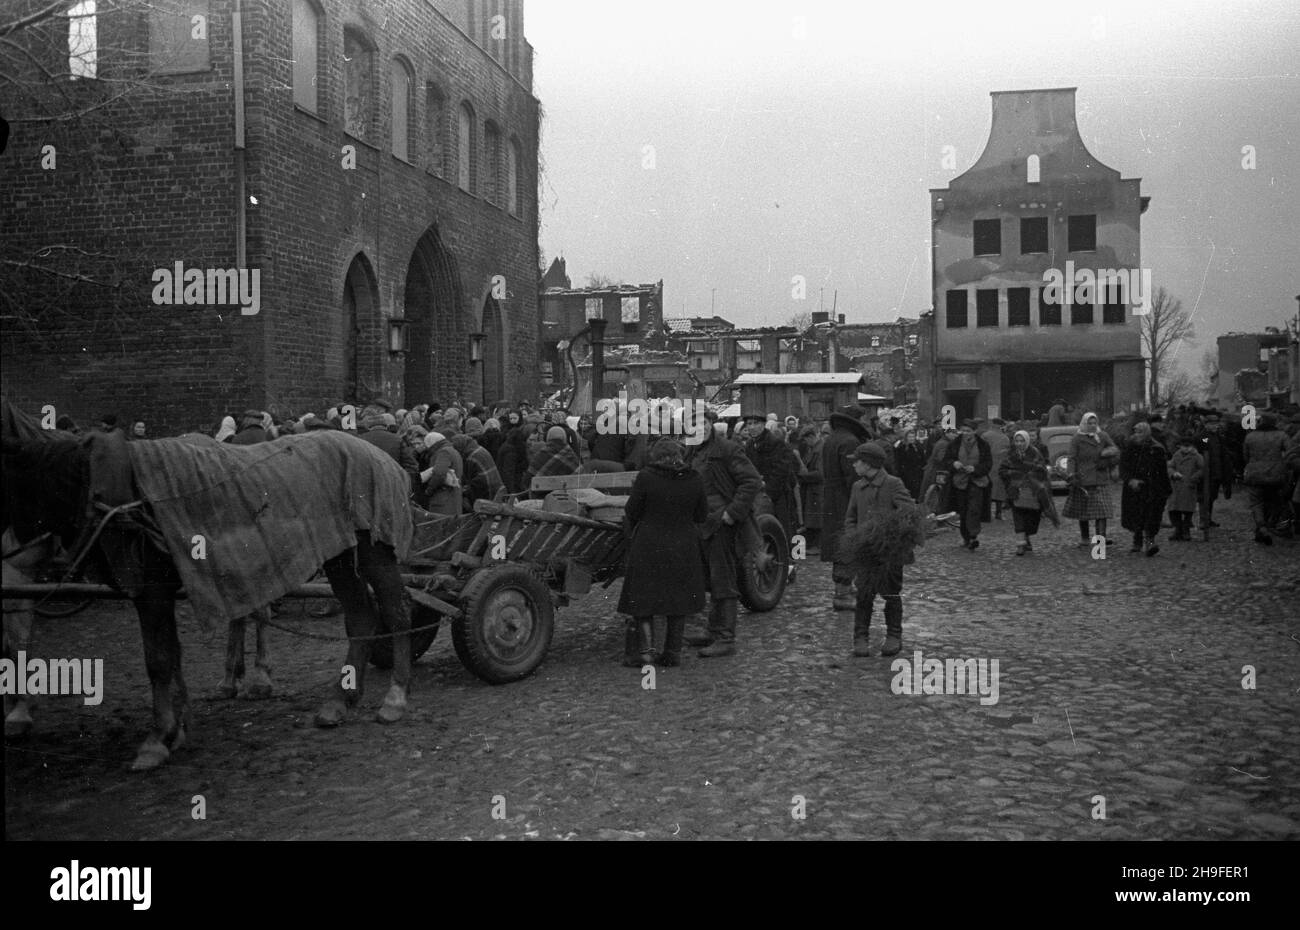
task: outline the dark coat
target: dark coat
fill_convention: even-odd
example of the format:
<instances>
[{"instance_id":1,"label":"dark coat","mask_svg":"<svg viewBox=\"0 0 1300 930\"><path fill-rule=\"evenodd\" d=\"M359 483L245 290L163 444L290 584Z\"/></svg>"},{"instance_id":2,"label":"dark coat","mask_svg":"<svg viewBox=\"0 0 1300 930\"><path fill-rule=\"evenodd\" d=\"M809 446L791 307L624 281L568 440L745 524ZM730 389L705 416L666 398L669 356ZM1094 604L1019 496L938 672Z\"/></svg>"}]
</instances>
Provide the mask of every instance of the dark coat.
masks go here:
<instances>
[{"instance_id":1,"label":"dark coat","mask_svg":"<svg viewBox=\"0 0 1300 930\"><path fill-rule=\"evenodd\" d=\"M1194 450L1180 446L1169 460L1169 467L1172 490L1167 506L1170 511L1190 512L1196 510L1202 492L1204 463L1201 455ZM1175 477L1175 472L1182 477Z\"/></svg>"},{"instance_id":2,"label":"dark coat","mask_svg":"<svg viewBox=\"0 0 1300 930\"><path fill-rule=\"evenodd\" d=\"M533 477L565 476L577 473L581 467L581 462L566 442L558 441L548 443L534 453L525 475L526 481L530 484Z\"/></svg>"},{"instance_id":3,"label":"dark coat","mask_svg":"<svg viewBox=\"0 0 1300 930\"><path fill-rule=\"evenodd\" d=\"M625 518L629 540L625 573L617 610L636 617L686 615L704 610L706 585L698 526L708 517L708 507L703 478L690 468L675 471L650 465L638 473L626 505Z\"/></svg>"},{"instance_id":4,"label":"dark coat","mask_svg":"<svg viewBox=\"0 0 1300 930\"><path fill-rule=\"evenodd\" d=\"M630 445L626 436L614 432L598 433L590 441L591 459L614 462L627 466L627 455Z\"/></svg>"},{"instance_id":5,"label":"dark coat","mask_svg":"<svg viewBox=\"0 0 1300 930\"><path fill-rule=\"evenodd\" d=\"M245 445L258 444L264 442L269 441L269 435L259 426L253 426L242 429L227 440L234 445Z\"/></svg>"},{"instance_id":6,"label":"dark coat","mask_svg":"<svg viewBox=\"0 0 1300 930\"><path fill-rule=\"evenodd\" d=\"M799 477L803 499L804 524L809 530L820 530L822 525L823 493L822 454L824 441L819 437L800 455L804 465L804 470Z\"/></svg>"},{"instance_id":7,"label":"dark coat","mask_svg":"<svg viewBox=\"0 0 1300 930\"><path fill-rule=\"evenodd\" d=\"M416 494L416 504L428 512L439 515L459 517L463 510L463 494L462 489L464 474L463 461L449 440L443 439L429 450L430 466L433 473Z\"/></svg>"},{"instance_id":8,"label":"dark coat","mask_svg":"<svg viewBox=\"0 0 1300 930\"><path fill-rule=\"evenodd\" d=\"M751 461L762 476L765 490L771 502L773 514L780 520L788 535L793 535L797 528L795 496L797 492L800 463L796 453L789 444L778 439L772 431L765 429L748 444L746 451Z\"/></svg>"},{"instance_id":9,"label":"dark coat","mask_svg":"<svg viewBox=\"0 0 1300 930\"><path fill-rule=\"evenodd\" d=\"M819 558L824 562L834 562L837 551L839 535L842 529L853 485L858 479L848 456L870 437L866 426L852 417L842 413L831 413L832 433L825 440L822 451L822 539Z\"/></svg>"},{"instance_id":10,"label":"dark coat","mask_svg":"<svg viewBox=\"0 0 1300 930\"><path fill-rule=\"evenodd\" d=\"M498 468L507 491L511 493L519 493L527 490L527 483L524 476L528 467L527 438L523 426L511 428L506 434L497 454Z\"/></svg>"},{"instance_id":11,"label":"dark coat","mask_svg":"<svg viewBox=\"0 0 1300 930\"><path fill-rule=\"evenodd\" d=\"M1168 455L1162 444L1154 439L1145 443L1129 440L1122 451L1120 461L1121 478L1124 483L1121 501L1121 523L1124 528L1136 533L1142 531L1146 524L1145 519L1149 513L1162 511L1172 490L1168 472ZM1131 479L1143 482L1137 490L1129 486Z\"/></svg>"},{"instance_id":12,"label":"dark coat","mask_svg":"<svg viewBox=\"0 0 1300 930\"><path fill-rule=\"evenodd\" d=\"M486 449L477 443L476 439L461 433L449 440L454 448L461 457L464 470L463 495L464 507L467 512L472 510L474 502L481 499L492 500L503 485L499 472L494 461Z\"/></svg>"},{"instance_id":13,"label":"dark coat","mask_svg":"<svg viewBox=\"0 0 1300 930\"><path fill-rule=\"evenodd\" d=\"M980 479L988 479L993 465L991 446L981 437L975 434L974 441L979 459L971 473L961 473L961 477L968 477L970 484L986 488L992 481L984 481ZM957 488L959 475L953 468L958 461L963 442L962 436L958 436L946 449L941 467L951 474L950 484Z\"/></svg>"},{"instance_id":14,"label":"dark coat","mask_svg":"<svg viewBox=\"0 0 1300 930\"><path fill-rule=\"evenodd\" d=\"M1203 476L1207 484L1231 483L1235 473L1235 465L1231 451L1220 435L1207 430L1197 440L1197 450L1202 456L1205 468Z\"/></svg>"},{"instance_id":15,"label":"dark coat","mask_svg":"<svg viewBox=\"0 0 1300 930\"><path fill-rule=\"evenodd\" d=\"M1110 484L1110 470L1119 456L1119 449L1106 431L1099 429L1096 434L1076 433L1071 438L1068 455L1069 461L1069 475L1077 477L1077 483L1084 487L1096 487Z\"/></svg>"},{"instance_id":16,"label":"dark coat","mask_svg":"<svg viewBox=\"0 0 1300 930\"><path fill-rule=\"evenodd\" d=\"M910 444L902 443L895 449L895 460L898 476L916 501L921 500L922 482L926 465L926 454L924 448L918 443L914 442Z\"/></svg>"},{"instance_id":17,"label":"dark coat","mask_svg":"<svg viewBox=\"0 0 1300 930\"><path fill-rule=\"evenodd\" d=\"M1006 490L1008 504L1015 507L1020 495L1021 486L1026 485L1037 501L1037 509L1055 525L1060 526L1060 520L1051 494L1049 476L1044 457L1035 446L1029 445L1023 454L1017 450L1014 445L998 468L998 475Z\"/></svg>"},{"instance_id":18,"label":"dark coat","mask_svg":"<svg viewBox=\"0 0 1300 930\"><path fill-rule=\"evenodd\" d=\"M379 448L395 460L411 476L413 489L418 483L419 467L415 451L411 445L405 442L396 434L382 427L377 427L358 434L360 438Z\"/></svg>"},{"instance_id":19,"label":"dark coat","mask_svg":"<svg viewBox=\"0 0 1300 930\"><path fill-rule=\"evenodd\" d=\"M495 464L500 448L504 440L504 435L500 430L494 429L485 429L484 433L476 439L479 445L486 450L493 459Z\"/></svg>"}]
</instances>

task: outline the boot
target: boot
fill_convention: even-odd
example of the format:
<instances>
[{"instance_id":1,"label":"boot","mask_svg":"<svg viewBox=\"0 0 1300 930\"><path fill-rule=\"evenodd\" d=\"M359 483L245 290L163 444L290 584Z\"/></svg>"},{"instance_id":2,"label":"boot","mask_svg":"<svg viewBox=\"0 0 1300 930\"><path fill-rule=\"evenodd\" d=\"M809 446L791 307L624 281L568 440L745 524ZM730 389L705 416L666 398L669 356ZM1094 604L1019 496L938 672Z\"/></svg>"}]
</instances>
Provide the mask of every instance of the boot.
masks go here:
<instances>
[{"instance_id":1,"label":"boot","mask_svg":"<svg viewBox=\"0 0 1300 930\"><path fill-rule=\"evenodd\" d=\"M718 624L709 631L715 634L715 641L699 651L698 655L703 658L729 656L735 654L735 633L737 621L738 603L737 598L726 598L717 602L715 623Z\"/></svg>"},{"instance_id":2,"label":"boot","mask_svg":"<svg viewBox=\"0 0 1300 930\"><path fill-rule=\"evenodd\" d=\"M622 667L639 668L643 665L640 659L640 640L638 622L635 618L628 618L625 624L625 632L624 653L622 663Z\"/></svg>"},{"instance_id":3,"label":"boot","mask_svg":"<svg viewBox=\"0 0 1300 930\"><path fill-rule=\"evenodd\" d=\"M901 595L893 595L885 597L885 616L887 628L887 634L881 652L881 657L890 657L898 654L901 650L902 626L902 606Z\"/></svg>"},{"instance_id":4,"label":"boot","mask_svg":"<svg viewBox=\"0 0 1300 930\"><path fill-rule=\"evenodd\" d=\"M855 608L856 604L851 583L836 583L834 592L833 603L833 610L851 610Z\"/></svg>"},{"instance_id":5,"label":"boot","mask_svg":"<svg viewBox=\"0 0 1300 930\"><path fill-rule=\"evenodd\" d=\"M1210 538L1210 531L1208 527L1202 527L1202 538L1204 542L1209 542Z\"/></svg>"},{"instance_id":6,"label":"boot","mask_svg":"<svg viewBox=\"0 0 1300 930\"><path fill-rule=\"evenodd\" d=\"M654 637L654 630L653 617L638 620L638 646L640 663L642 667L655 664L655 655L653 651Z\"/></svg>"},{"instance_id":7,"label":"boot","mask_svg":"<svg viewBox=\"0 0 1300 930\"><path fill-rule=\"evenodd\" d=\"M663 667L676 667L680 665L680 655L683 643L686 619L684 615L667 617L667 627L664 648L659 657L658 664Z\"/></svg>"},{"instance_id":8,"label":"boot","mask_svg":"<svg viewBox=\"0 0 1300 930\"><path fill-rule=\"evenodd\" d=\"M716 599L711 596L709 614L705 631L698 634L692 634L685 637L686 644L695 647L703 647L712 645L716 638L714 631L718 625L717 619L718 603Z\"/></svg>"},{"instance_id":9,"label":"boot","mask_svg":"<svg viewBox=\"0 0 1300 930\"><path fill-rule=\"evenodd\" d=\"M1156 542L1155 536L1148 536L1147 539L1146 556L1153 556L1159 553L1160 548Z\"/></svg>"},{"instance_id":10,"label":"boot","mask_svg":"<svg viewBox=\"0 0 1300 930\"><path fill-rule=\"evenodd\" d=\"M870 614L865 621L858 619L855 624L853 647L853 656L858 657L869 657L871 653L869 643L869 636Z\"/></svg>"}]
</instances>

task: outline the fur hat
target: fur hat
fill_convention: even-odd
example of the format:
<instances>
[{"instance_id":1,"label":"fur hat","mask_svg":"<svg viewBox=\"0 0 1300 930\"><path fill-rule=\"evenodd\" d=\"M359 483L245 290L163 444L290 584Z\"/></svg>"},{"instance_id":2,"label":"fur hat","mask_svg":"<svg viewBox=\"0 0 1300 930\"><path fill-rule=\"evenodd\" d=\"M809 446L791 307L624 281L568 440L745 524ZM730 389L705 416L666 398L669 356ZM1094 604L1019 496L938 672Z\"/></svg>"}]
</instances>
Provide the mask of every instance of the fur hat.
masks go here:
<instances>
[{"instance_id":1,"label":"fur hat","mask_svg":"<svg viewBox=\"0 0 1300 930\"><path fill-rule=\"evenodd\" d=\"M475 417L471 417L463 423L463 429L466 434L472 437L476 437L482 435L485 428L483 423Z\"/></svg>"}]
</instances>

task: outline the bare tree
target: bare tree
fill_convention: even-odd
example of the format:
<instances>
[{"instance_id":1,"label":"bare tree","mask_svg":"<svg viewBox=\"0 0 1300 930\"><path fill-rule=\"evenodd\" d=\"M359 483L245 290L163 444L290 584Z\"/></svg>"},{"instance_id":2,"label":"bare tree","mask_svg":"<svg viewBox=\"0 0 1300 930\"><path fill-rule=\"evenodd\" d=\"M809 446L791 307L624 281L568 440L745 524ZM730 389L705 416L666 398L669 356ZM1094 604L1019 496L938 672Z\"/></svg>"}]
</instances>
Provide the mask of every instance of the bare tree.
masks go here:
<instances>
[{"instance_id":1,"label":"bare tree","mask_svg":"<svg viewBox=\"0 0 1300 930\"><path fill-rule=\"evenodd\" d=\"M1162 394L1157 405L1171 406L1195 402L1198 398L1199 392L1194 378L1188 371L1180 368L1172 373L1163 383Z\"/></svg>"},{"instance_id":2,"label":"bare tree","mask_svg":"<svg viewBox=\"0 0 1300 930\"><path fill-rule=\"evenodd\" d=\"M42 170L58 170L59 154L77 151L79 183L89 191L112 183L111 173L136 143L120 129L122 116L177 90L161 76L175 65L175 54L157 41L152 49L141 26L151 16L166 26L171 12L148 0L103 0L75 3L70 0L9 0L0 11L0 106L10 127L14 157L39 158ZM34 241L0 235L0 321L37 338L49 325L97 328L102 323L117 326L123 293L123 268L134 267L141 257L103 237L87 236L77 240L55 233Z\"/></svg>"},{"instance_id":3,"label":"bare tree","mask_svg":"<svg viewBox=\"0 0 1300 930\"><path fill-rule=\"evenodd\" d=\"M1201 358L1197 377L1194 382L1197 394L1204 400L1212 399L1217 391L1219 375L1219 367L1217 347L1212 347L1205 350Z\"/></svg>"},{"instance_id":4,"label":"bare tree","mask_svg":"<svg viewBox=\"0 0 1300 930\"><path fill-rule=\"evenodd\" d=\"M586 287L591 288L598 288L613 287L617 286L620 282L608 275L592 272L587 276Z\"/></svg>"},{"instance_id":5,"label":"bare tree","mask_svg":"<svg viewBox=\"0 0 1300 930\"><path fill-rule=\"evenodd\" d=\"M1161 378L1171 366L1170 352L1182 341L1195 336L1194 328L1189 313L1183 308L1182 303L1167 292L1165 288L1159 286L1152 297L1150 312L1142 317L1142 350L1148 360L1149 372L1148 398L1151 406L1157 406L1162 397Z\"/></svg>"},{"instance_id":6,"label":"bare tree","mask_svg":"<svg viewBox=\"0 0 1300 930\"><path fill-rule=\"evenodd\" d=\"M808 311L803 311L792 315L785 325L796 330L800 333L806 332L812 325L812 314Z\"/></svg>"}]
</instances>

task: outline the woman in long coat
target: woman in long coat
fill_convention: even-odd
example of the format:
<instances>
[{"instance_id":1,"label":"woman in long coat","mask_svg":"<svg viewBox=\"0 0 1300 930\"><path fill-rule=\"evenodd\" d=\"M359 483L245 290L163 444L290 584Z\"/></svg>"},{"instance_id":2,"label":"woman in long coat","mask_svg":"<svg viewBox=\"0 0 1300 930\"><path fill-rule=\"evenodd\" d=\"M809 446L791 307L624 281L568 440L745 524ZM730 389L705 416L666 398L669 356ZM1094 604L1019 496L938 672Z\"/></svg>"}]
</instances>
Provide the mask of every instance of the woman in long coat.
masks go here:
<instances>
[{"instance_id":1,"label":"woman in long coat","mask_svg":"<svg viewBox=\"0 0 1300 930\"><path fill-rule=\"evenodd\" d=\"M763 477L764 488L772 505L773 513L780 521L787 534L787 538L794 536L799 526L800 503L796 499L801 463L794 450L784 438L781 429L777 427L772 429L765 428L758 431L745 450L751 461Z\"/></svg>"},{"instance_id":2,"label":"woman in long coat","mask_svg":"<svg viewBox=\"0 0 1300 930\"><path fill-rule=\"evenodd\" d=\"M1053 524L1059 526L1059 520L1051 496L1044 456L1034 447L1028 431L1020 430L1015 433L1011 448L1000 465L998 476L1007 494L1007 502L1012 511L1014 532L1024 538L1017 545L1016 555L1021 556L1032 550L1031 537L1037 534L1042 515L1046 514Z\"/></svg>"},{"instance_id":3,"label":"woman in long coat","mask_svg":"<svg viewBox=\"0 0 1300 930\"><path fill-rule=\"evenodd\" d=\"M1002 463L1011 450L1012 442L1004 431L1004 422L999 419L991 422L990 427L980 435L989 446L992 456L991 482L989 496L994 508L994 519L1001 520L1003 507L1008 498L1007 488L999 476Z\"/></svg>"},{"instance_id":4,"label":"woman in long coat","mask_svg":"<svg viewBox=\"0 0 1300 930\"><path fill-rule=\"evenodd\" d=\"M822 447L825 439L816 426L808 425L800 428L797 453L804 467L799 477L803 504L803 521L810 545L818 545L822 520Z\"/></svg>"},{"instance_id":5,"label":"woman in long coat","mask_svg":"<svg viewBox=\"0 0 1300 930\"><path fill-rule=\"evenodd\" d=\"M942 468L942 464L946 457L948 447L957 438L958 432L955 428L944 431L941 438L937 440L932 448L922 476L920 500L924 500L931 486L937 484L936 475ZM936 503L936 514L944 509L947 502L947 491L946 486L941 492Z\"/></svg>"},{"instance_id":6,"label":"woman in long coat","mask_svg":"<svg viewBox=\"0 0 1300 930\"><path fill-rule=\"evenodd\" d=\"M675 440L661 439L649 451L649 464L638 473L625 508L625 528L630 540L618 611L630 616L626 627L624 665L638 668L655 662L653 617L659 615L667 617L666 639L658 664L668 667L679 665L687 616L704 610L706 585L699 527L708 518L708 503L702 476L686 465L684 446Z\"/></svg>"},{"instance_id":7,"label":"woman in long coat","mask_svg":"<svg viewBox=\"0 0 1300 930\"><path fill-rule=\"evenodd\" d=\"M1113 505L1109 489L1111 469L1121 452L1109 435L1101 429L1097 415L1091 412L1085 414L1080 423L1079 430L1071 439L1068 456L1069 466L1069 494L1061 516L1078 521L1081 536L1080 547L1092 546L1089 522L1094 520L1098 536L1106 537L1108 520L1113 516Z\"/></svg>"},{"instance_id":8,"label":"woman in long coat","mask_svg":"<svg viewBox=\"0 0 1300 930\"><path fill-rule=\"evenodd\" d=\"M1153 556L1160 551L1156 541L1166 502L1172 490L1168 473L1168 456L1163 446L1154 440L1149 422L1141 421L1134 426L1133 434L1123 450L1120 460L1121 477L1124 483L1121 502L1121 518L1123 527L1133 533L1132 552L1141 551L1145 540L1147 556Z\"/></svg>"},{"instance_id":9,"label":"woman in long coat","mask_svg":"<svg viewBox=\"0 0 1300 930\"><path fill-rule=\"evenodd\" d=\"M895 451L895 461L898 475L915 501L922 501L922 483L926 467L926 458L924 447L916 441L916 430L907 430Z\"/></svg>"}]
</instances>

